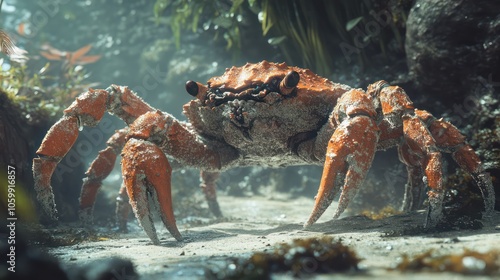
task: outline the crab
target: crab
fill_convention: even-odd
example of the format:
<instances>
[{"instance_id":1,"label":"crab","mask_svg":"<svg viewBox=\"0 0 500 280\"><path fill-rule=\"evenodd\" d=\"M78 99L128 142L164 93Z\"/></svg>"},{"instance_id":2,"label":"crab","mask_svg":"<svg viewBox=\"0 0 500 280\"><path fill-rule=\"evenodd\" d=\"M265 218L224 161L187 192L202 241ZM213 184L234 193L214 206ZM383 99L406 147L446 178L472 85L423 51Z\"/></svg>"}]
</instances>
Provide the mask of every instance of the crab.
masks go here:
<instances>
[{"instance_id":1,"label":"crab","mask_svg":"<svg viewBox=\"0 0 500 280\"><path fill-rule=\"evenodd\" d=\"M113 85L103 90L90 89L82 94L65 110L62 118L50 128L33 160L33 171L37 197L49 218L57 220L57 213L50 181L56 166L76 141L79 129L85 126L95 126L107 111L123 120L128 125L114 134L86 172L80 199L80 218L85 222L91 222L94 199L103 179L111 172L117 156L121 153L123 184L118 197L124 203L128 198L138 221L154 244L160 244L152 218L154 211L158 212L164 225L175 239L182 240L173 212L171 193L172 161L185 166L200 169L201 185L211 211L217 216L222 215L216 196L216 183L220 172L235 167L256 165L278 167L293 165L323 165L323 172L312 212L303 226L309 226L316 222L340 192L339 202L333 217L338 218L354 198L370 167L376 151L397 147L400 160L406 165L408 176L402 208L405 212L419 209L427 187L428 205L425 226L434 227L441 221L445 187L443 183L442 152L450 153L457 164L472 176L483 196L486 214L494 210L494 193L491 179L482 166L480 159L457 128L443 119L436 119L427 111L417 109L401 87L389 85L386 81L379 81L368 86L366 91L330 81L302 68L264 61L227 69L223 75L209 79L206 85L193 81L186 82L186 91L194 98L182 107L188 121L179 121L171 115L153 108L127 87ZM126 207L121 206L117 211L126 220Z\"/></svg>"}]
</instances>

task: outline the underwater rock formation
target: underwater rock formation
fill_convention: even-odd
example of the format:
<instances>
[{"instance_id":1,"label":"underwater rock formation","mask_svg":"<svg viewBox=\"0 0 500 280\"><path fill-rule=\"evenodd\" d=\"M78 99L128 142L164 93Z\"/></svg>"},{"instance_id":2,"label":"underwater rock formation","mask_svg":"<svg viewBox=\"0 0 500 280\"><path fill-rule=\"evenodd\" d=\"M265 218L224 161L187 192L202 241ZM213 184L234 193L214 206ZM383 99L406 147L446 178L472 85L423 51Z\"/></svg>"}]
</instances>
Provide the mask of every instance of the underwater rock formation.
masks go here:
<instances>
[{"instance_id":1,"label":"underwater rock formation","mask_svg":"<svg viewBox=\"0 0 500 280\"><path fill-rule=\"evenodd\" d=\"M469 95L477 83L477 77L481 76L492 81L500 81L499 73L495 71L500 63L500 19L497 14L500 9L500 1L446 0L417 0L410 12L407 23L406 44L407 61L409 69L420 88L430 94L434 94L439 100L453 100L458 101Z\"/></svg>"},{"instance_id":2,"label":"underwater rock formation","mask_svg":"<svg viewBox=\"0 0 500 280\"><path fill-rule=\"evenodd\" d=\"M30 139L30 131L27 127L26 121L19 110L18 106L15 106L6 93L0 90L0 166L2 166L2 170L7 170L6 166L9 164L15 165L18 170L18 177L27 181L32 176L25 176L25 174L32 175L28 172L30 168L30 164L27 159L30 157L29 152L30 148L28 140Z\"/></svg>"}]
</instances>

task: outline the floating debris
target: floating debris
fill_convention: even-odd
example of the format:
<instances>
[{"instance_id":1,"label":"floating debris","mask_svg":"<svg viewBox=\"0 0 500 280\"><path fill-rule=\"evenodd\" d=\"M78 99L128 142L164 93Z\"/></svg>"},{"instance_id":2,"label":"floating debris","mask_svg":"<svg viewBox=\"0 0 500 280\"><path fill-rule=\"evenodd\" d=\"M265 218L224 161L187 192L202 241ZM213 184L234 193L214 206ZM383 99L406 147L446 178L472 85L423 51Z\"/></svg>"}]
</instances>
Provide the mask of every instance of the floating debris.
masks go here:
<instances>
[{"instance_id":1,"label":"floating debris","mask_svg":"<svg viewBox=\"0 0 500 280\"><path fill-rule=\"evenodd\" d=\"M66 65L70 67L76 65L83 65L97 62L101 57L101 55L86 55L90 50L93 46L90 44L86 45L73 52L60 50L53 47L50 44L46 43L41 46L42 50L39 54L48 60L63 61L65 66Z\"/></svg>"},{"instance_id":2,"label":"floating debris","mask_svg":"<svg viewBox=\"0 0 500 280\"><path fill-rule=\"evenodd\" d=\"M352 249L344 245L339 241L335 241L329 236L325 236L320 238L296 239L290 244L284 243L276 245L273 252L269 253L263 252L254 253L250 258L245 260L239 259L233 259L225 268L217 270L213 270L207 273L217 279L270 279L271 273L284 272L291 272L295 277L304 274L344 272L355 271L360 260Z\"/></svg>"},{"instance_id":3,"label":"floating debris","mask_svg":"<svg viewBox=\"0 0 500 280\"><path fill-rule=\"evenodd\" d=\"M14 42L8 34L4 31L0 29L0 52L10 57L11 60L17 62L22 63L26 62L28 58L26 56L27 52L25 50L21 49L14 44Z\"/></svg>"},{"instance_id":4,"label":"floating debris","mask_svg":"<svg viewBox=\"0 0 500 280\"><path fill-rule=\"evenodd\" d=\"M403 255L403 260L397 265L396 270L399 270L403 272L411 271L452 272L470 275L487 275L500 274L500 251L491 251L483 253L466 249L462 254L452 254L439 256L435 255L433 250L430 250L414 257L411 260L407 255Z\"/></svg>"}]
</instances>

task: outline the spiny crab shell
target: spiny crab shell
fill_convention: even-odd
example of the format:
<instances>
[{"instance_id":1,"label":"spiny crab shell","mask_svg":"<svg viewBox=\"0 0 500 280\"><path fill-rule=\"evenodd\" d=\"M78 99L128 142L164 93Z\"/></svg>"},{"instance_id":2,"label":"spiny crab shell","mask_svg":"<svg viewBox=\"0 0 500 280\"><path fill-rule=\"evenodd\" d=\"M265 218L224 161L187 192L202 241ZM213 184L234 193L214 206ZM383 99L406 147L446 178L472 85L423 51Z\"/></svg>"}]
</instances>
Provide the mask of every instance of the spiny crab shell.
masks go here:
<instances>
[{"instance_id":1,"label":"spiny crab shell","mask_svg":"<svg viewBox=\"0 0 500 280\"><path fill-rule=\"evenodd\" d=\"M286 63L271 63L264 61L256 64L248 63L241 67L229 67L222 76L209 79L206 86L196 82L196 98L184 106L184 113L193 127L200 135L226 142L237 149L242 158L233 165L254 165L277 166L318 163L324 158L324 147L319 148L314 157L309 156L299 157L289 151L302 153L298 150L305 148L305 144L317 136L319 131L328 120L339 97L351 88L347 86L332 82L315 74L311 70L288 66ZM287 76L295 80L292 87L286 87Z\"/></svg>"},{"instance_id":2,"label":"spiny crab shell","mask_svg":"<svg viewBox=\"0 0 500 280\"><path fill-rule=\"evenodd\" d=\"M234 67L228 68L222 76L210 78L206 84L213 89L219 89L234 92L242 92L247 88L258 85L267 84L272 84L276 81L281 82L285 76L292 71L298 72L301 81L297 85L297 91L301 94L307 95L310 94L318 94L330 90L330 85L334 83L327 79L319 76L312 72L311 70L288 66L286 63L272 63L264 61L254 64L248 63L240 67Z\"/></svg>"}]
</instances>

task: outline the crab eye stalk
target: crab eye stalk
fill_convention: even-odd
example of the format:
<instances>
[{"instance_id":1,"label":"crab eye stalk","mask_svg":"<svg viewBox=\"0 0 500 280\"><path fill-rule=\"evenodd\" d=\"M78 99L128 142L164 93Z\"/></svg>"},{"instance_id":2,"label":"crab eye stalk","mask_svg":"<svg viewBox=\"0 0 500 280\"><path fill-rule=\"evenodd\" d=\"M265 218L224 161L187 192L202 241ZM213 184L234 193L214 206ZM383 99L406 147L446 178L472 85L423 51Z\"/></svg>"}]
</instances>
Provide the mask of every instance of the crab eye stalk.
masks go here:
<instances>
[{"instance_id":1,"label":"crab eye stalk","mask_svg":"<svg viewBox=\"0 0 500 280\"><path fill-rule=\"evenodd\" d=\"M289 95L295 88L298 84L300 80L300 78L299 74L295 71L290 71L283 79L280 83L279 87L280 91L281 94L285 95Z\"/></svg>"},{"instance_id":2,"label":"crab eye stalk","mask_svg":"<svg viewBox=\"0 0 500 280\"><path fill-rule=\"evenodd\" d=\"M204 102L206 98L208 89L207 88L206 86L200 83L193 81L189 80L191 81L187 81L185 85L186 90L191 96L195 97L201 101Z\"/></svg>"},{"instance_id":3,"label":"crab eye stalk","mask_svg":"<svg viewBox=\"0 0 500 280\"><path fill-rule=\"evenodd\" d=\"M197 93L198 95L199 88L197 83L191 80L189 81L187 81L185 85L186 90L191 96L196 97Z\"/></svg>"}]
</instances>

